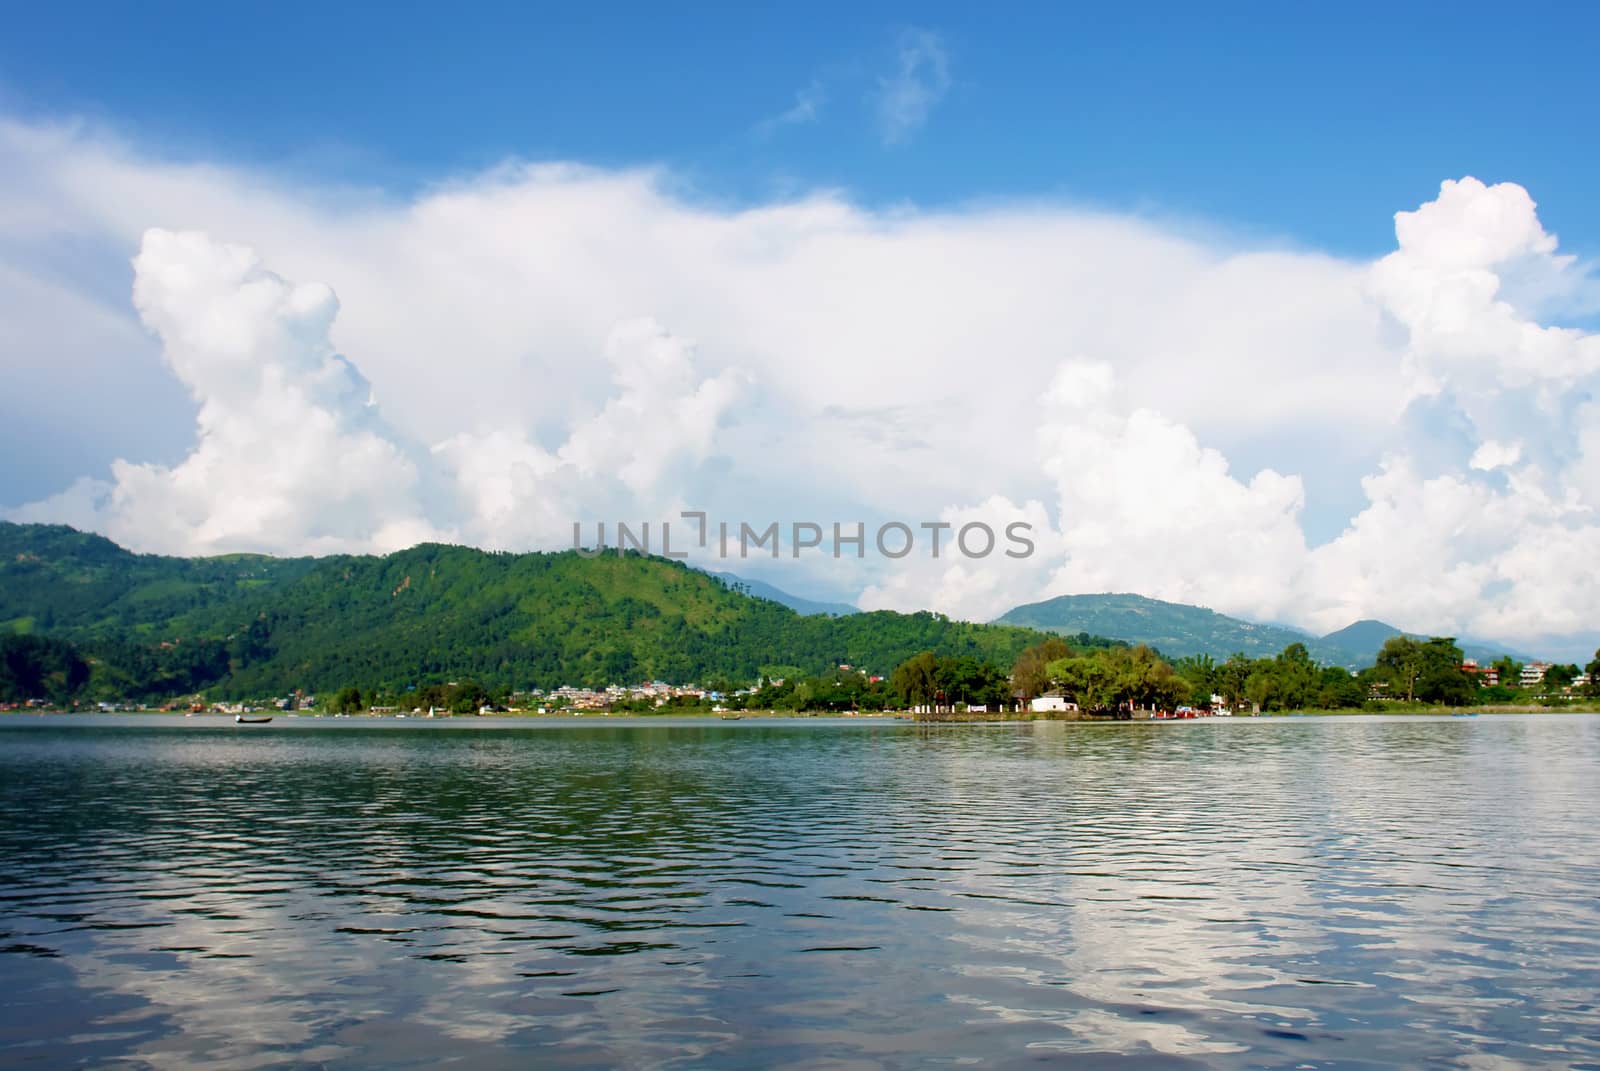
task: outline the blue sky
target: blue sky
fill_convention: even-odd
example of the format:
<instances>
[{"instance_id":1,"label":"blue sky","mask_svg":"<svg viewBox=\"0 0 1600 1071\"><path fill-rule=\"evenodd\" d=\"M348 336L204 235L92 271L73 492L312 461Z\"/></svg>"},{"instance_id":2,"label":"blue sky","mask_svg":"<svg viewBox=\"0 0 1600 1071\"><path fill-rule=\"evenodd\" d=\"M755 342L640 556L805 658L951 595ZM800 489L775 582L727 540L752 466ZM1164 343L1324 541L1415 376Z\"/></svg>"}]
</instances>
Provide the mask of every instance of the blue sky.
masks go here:
<instances>
[{"instance_id":1,"label":"blue sky","mask_svg":"<svg viewBox=\"0 0 1600 1071\"><path fill-rule=\"evenodd\" d=\"M739 202L815 185L842 187L867 204L932 206L992 197L1043 196L1213 223L1352 255L1378 255L1390 245L1392 211L1427 198L1446 174L1515 180L1536 192L1547 228L1594 241L1600 218L1592 193L1600 8L1576 4L1326 5L1020 5L997 13L971 5L704 5L690 17L667 16L658 5L616 5L602 10L538 4L143 4L15 4L0 35L0 89L13 114L95 116L179 155L213 155L403 192L511 156L605 164L668 163L703 197ZM901 35L914 28L934 34L948 64L948 86L921 128L888 147L874 118L873 93L895 71ZM815 120L759 132L807 91L817 98Z\"/></svg>"},{"instance_id":2,"label":"blue sky","mask_svg":"<svg viewBox=\"0 0 1600 1071\"><path fill-rule=\"evenodd\" d=\"M1326 632L1361 618L1570 651L1592 649L1600 594L1600 210L1595 199L1598 8L1574 5L1048 5L700 6L684 19L647 8L495 4L16 4L0 33L0 457L0 517L68 522L159 553L385 551L429 539L521 550L567 546L574 522L659 520L687 507L730 521L1033 524L1040 551L1025 562L901 559L709 562L817 597L981 619L1054 594L1125 590Z\"/></svg>"}]
</instances>

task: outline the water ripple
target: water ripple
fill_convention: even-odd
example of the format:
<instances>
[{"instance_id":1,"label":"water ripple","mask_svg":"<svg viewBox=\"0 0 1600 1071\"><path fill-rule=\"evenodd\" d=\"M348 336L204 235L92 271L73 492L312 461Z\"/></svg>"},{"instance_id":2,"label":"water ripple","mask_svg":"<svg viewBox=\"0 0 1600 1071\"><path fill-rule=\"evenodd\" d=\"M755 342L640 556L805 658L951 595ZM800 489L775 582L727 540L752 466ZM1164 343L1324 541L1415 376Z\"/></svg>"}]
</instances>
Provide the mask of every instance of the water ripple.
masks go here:
<instances>
[{"instance_id":1,"label":"water ripple","mask_svg":"<svg viewBox=\"0 0 1600 1071\"><path fill-rule=\"evenodd\" d=\"M1600 718L1306 719L1158 726L704 723L525 728L311 722L247 732L183 722L0 720L0 961L8 977L0 1044L7 1063L255 1067L281 1064L526 1066L706 1067L1016 1065L1072 1059L1133 1066L1600 1066Z\"/></svg>"}]
</instances>

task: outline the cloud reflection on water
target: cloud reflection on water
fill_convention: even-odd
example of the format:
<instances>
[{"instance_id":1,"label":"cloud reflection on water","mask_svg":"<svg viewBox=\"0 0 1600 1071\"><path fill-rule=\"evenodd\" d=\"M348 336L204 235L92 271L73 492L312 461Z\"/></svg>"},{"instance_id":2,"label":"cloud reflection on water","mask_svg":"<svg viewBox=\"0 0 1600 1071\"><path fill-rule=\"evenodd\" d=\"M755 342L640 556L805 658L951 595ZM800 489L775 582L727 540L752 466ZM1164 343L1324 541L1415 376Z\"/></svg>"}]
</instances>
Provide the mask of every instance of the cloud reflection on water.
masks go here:
<instances>
[{"instance_id":1,"label":"cloud reflection on water","mask_svg":"<svg viewBox=\"0 0 1600 1071\"><path fill-rule=\"evenodd\" d=\"M1455 721L1340 719L1174 725L951 727L809 724L470 731L323 728L254 734L161 729L37 729L5 733L0 765L7 943L56 955L16 955L18 1006L82 1000L92 1024L48 1051L172 1067L321 1061L372 1067L458 1056L473 1067L526 1062L647 1066L913 1065L929 1053L1002 1062L1055 1052L1181 1058L1220 1068L1300 1062L1313 1050L1351 1061L1411 1058L1470 1068L1486 1057L1562 1064L1596 1056L1595 877L1600 718ZM10 1021L4 1037L43 1043L26 1022Z\"/></svg>"}]
</instances>

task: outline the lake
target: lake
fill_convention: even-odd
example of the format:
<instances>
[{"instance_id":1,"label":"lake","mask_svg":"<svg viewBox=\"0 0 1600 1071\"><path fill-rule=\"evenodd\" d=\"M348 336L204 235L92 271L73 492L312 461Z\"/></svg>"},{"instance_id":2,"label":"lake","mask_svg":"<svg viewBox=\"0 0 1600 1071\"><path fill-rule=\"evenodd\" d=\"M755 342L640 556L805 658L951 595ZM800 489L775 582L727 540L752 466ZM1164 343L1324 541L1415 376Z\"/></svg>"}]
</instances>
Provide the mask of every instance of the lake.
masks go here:
<instances>
[{"instance_id":1,"label":"lake","mask_svg":"<svg viewBox=\"0 0 1600 1071\"><path fill-rule=\"evenodd\" d=\"M203 719L0 716L0 1066L239 1067L922 1067L927 1065L1149 1067L1600 1067L1600 719L1592 715L1284 718L1159 724L920 725L889 721L446 723L287 720L247 727Z\"/></svg>"}]
</instances>

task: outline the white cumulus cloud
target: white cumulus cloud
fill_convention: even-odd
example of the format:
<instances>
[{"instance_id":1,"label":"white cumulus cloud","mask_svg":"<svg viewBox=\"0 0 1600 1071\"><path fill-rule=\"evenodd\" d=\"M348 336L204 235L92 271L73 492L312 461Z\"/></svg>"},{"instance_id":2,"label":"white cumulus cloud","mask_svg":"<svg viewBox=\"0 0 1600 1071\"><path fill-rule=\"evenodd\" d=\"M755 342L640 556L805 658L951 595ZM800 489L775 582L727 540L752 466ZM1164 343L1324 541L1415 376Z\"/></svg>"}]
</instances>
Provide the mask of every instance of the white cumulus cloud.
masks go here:
<instances>
[{"instance_id":1,"label":"white cumulus cloud","mask_svg":"<svg viewBox=\"0 0 1600 1071\"><path fill-rule=\"evenodd\" d=\"M1600 526L1600 341L1543 317L1552 302L1586 292L1593 276L1544 229L1527 191L1463 178L1397 220L1395 252L1369 263L1054 203L1010 203L935 212L877 211L830 191L736 208L697 203L663 172L512 163L405 196L303 183L213 163L172 162L87 128L0 122L0 293L10 413L39 412L85 462L59 472L46 499L10 471L0 485L11 518L71 520L146 551L379 549L433 537L515 548L565 545L574 521L661 521L688 507L734 522L1030 521L1039 543L1031 558L767 561L764 578L819 594L984 618L1021 602L1074 591L1129 590L1322 629L1373 616L1402 626L1531 639L1588 629L1595 593L1585 573ZM165 436L147 452L129 429L151 413ZM921 79L949 73L926 55L910 64ZM60 398L76 413L121 413L114 423L68 417Z\"/></svg>"},{"instance_id":2,"label":"white cumulus cloud","mask_svg":"<svg viewBox=\"0 0 1600 1071\"><path fill-rule=\"evenodd\" d=\"M604 348L617 392L595 415L579 422L557 450L546 451L525 437L505 429L460 434L434 446L468 507L460 522L468 538L480 545L509 548L551 547L570 537L570 524L590 519L612 523L675 516L690 505L681 497L697 466L711 454L719 427L741 388L742 374L732 369L702 380L696 371L692 346L648 319L618 324ZM595 528L585 526L585 546Z\"/></svg>"},{"instance_id":3,"label":"white cumulus cloud","mask_svg":"<svg viewBox=\"0 0 1600 1071\"><path fill-rule=\"evenodd\" d=\"M60 505L64 517L94 526L127 543L189 553L247 550L289 552L400 548L435 535L418 504L418 469L381 426L368 382L334 348L328 335L339 306L330 288L320 284L294 285L264 269L249 249L215 242L202 234L151 230L145 235L135 266L133 300L145 324L160 338L166 362L198 404L195 447L181 462L171 467L117 460L106 484L77 483ZM35 506L28 516L52 512Z\"/></svg>"}]
</instances>

